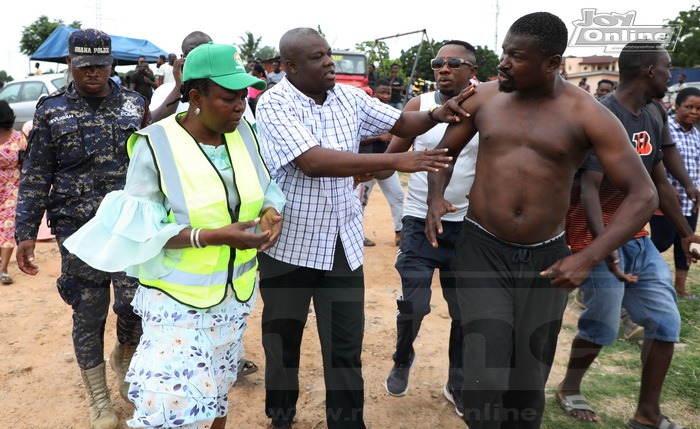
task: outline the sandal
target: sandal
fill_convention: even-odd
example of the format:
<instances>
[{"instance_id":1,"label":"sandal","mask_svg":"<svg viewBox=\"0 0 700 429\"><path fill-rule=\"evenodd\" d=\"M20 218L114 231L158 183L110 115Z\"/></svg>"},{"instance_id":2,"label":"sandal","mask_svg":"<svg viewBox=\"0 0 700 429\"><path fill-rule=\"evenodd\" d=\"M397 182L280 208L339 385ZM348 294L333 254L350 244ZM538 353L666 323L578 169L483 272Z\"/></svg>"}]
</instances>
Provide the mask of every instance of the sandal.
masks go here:
<instances>
[{"instance_id":1,"label":"sandal","mask_svg":"<svg viewBox=\"0 0 700 429\"><path fill-rule=\"evenodd\" d=\"M655 426L649 426L641 424L636 421L632 419L628 420L628 427L631 429L686 429L685 427L672 422L666 416L662 415L657 425Z\"/></svg>"},{"instance_id":2,"label":"sandal","mask_svg":"<svg viewBox=\"0 0 700 429\"><path fill-rule=\"evenodd\" d=\"M244 359L240 359L238 366L238 376L241 377L249 375L257 372L259 368L256 364L251 361Z\"/></svg>"},{"instance_id":3,"label":"sandal","mask_svg":"<svg viewBox=\"0 0 700 429\"><path fill-rule=\"evenodd\" d=\"M13 283L14 282L12 278L9 274L5 273L1 274L0 275L0 282L4 285L8 285Z\"/></svg>"},{"instance_id":4,"label":"sandal","mask_svg":"<svg viewBox=\"0 0 700 429\"><path fill-rule=\"evenodd\" d=\"M567 395L560 397L558 392L555 393L555 398L562 409L565 413L576 420L585 422L590 420L584 420L574 415L574 411L588 411L594 416L596 414L584 396L580 394L571 395Z\"/></svg>"}]
</instances>

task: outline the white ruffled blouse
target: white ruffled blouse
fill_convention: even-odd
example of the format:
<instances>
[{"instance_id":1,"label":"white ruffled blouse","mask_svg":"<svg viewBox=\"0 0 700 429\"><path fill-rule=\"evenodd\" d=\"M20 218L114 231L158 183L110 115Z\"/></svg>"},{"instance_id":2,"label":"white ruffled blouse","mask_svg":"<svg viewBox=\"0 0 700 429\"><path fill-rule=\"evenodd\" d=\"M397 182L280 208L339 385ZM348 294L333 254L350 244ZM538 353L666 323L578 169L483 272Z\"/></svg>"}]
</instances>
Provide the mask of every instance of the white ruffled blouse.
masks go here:
<instances>
[{"instance_id":1,"label":"white ruffled blouse","mask_svg":"<svg viewBox=\"0 0 700 429\"><path fill-rule=\"evenodd\" d=\"M93 218L63 243L66 248L94 268L109 272L125 271L128 276L144 279L158 279L171 270L163 263L166 253L168 258L181 259L182 249L164 249L168 240L189 226L168 222L169 202L159 187L159 177L152 154L144 137L140 137L135 144L127 175L125 188L106 195ZM217 147L201 144L200 146L220 173L225 183L230 203L234 207L239 204L239 196L235 186L232 168L225 144ZM280 214L286 201L281 188L272 180L265 193L263 207L274 207ZM144 303L143 294L157 293L157 290L140 287L134 302L135 308ZM191 308L172 300L173 306L169 310ZM147 309L136 309L140 314Z\"/></svg>"}]
</instances>

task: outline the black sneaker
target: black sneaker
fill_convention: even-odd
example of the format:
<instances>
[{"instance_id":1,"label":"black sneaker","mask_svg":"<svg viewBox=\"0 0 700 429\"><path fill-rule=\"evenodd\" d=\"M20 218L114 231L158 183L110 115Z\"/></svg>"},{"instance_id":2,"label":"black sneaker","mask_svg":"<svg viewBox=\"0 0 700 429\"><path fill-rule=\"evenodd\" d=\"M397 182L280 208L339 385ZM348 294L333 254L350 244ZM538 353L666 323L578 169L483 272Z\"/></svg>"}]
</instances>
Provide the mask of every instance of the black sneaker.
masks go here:
<instances>
[{"instance_id":1,"label":"black sneaker","mask_svg":"<svg viewBox=\"0 0 700 429\"><path fill-rule=\"evenodd\" d=\"M408 381L410 370L415 361L416 358L415 353L411 358L409 365L394 364L387 378L384 383L384 386L388 393L393 396L400 397L406 395L408 388Z\"/></svg>"},{"instance_id":2,"label":"black sneaker","mask_svg":"<svg viewBox=\"0 0 700 429\"><path fill-rule=\"evenodd\" d=\"M461 394L458 390L455 396L455 390L445 385L443 391L445 397L448 401L454 405L456 413L460 418L464 416L464 407Z\"/></svg>"}]
</instances>

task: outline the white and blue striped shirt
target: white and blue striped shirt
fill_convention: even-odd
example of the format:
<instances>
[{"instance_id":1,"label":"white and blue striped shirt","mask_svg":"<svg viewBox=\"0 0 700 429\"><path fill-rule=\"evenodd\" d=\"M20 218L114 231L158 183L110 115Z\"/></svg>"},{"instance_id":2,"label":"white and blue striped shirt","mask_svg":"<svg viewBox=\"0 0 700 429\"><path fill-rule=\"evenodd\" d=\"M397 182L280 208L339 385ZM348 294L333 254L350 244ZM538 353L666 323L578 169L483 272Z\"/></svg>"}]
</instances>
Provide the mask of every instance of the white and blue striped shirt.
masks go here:
<instances>
[{"instance_id":1,"label":"white and blue striped shirt","mask_svg":"<svg viewBox=\"0 0 700 429\"><path fill-rule=\"evenodd\" d=\"M257 127L261 148L261 154L269 169L272 177L281 188L288 200L283 212L284 225L277 244L266 252L273 258L289 264L322 270L332 270L336 243L339 235L351 269L356 269L363 264L363 219L360 201L353 189L353 177L307 177L295 163L295 159L311 148L318 146L328 149L357 153L361 140L388 132L399 118L400 111L369 96L360 89L341 84L328 91L326 101L321 106L293 86L286 78L261 95L256 108Z\"/></svg>"}]
</instances>

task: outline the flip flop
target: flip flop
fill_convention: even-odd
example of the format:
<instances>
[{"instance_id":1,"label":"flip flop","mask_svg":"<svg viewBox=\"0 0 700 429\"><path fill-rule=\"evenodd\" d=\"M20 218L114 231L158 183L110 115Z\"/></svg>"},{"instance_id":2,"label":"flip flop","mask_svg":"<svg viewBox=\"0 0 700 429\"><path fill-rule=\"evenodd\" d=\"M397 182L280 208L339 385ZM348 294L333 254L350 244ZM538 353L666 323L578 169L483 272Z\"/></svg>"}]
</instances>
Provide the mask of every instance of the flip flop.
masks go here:
<instances>
[{"instance_id":1,"label":"flip flop","mask_svg":"<svg viewBox=\"0 0 700 429\"><path fill-rule=\"evenodd\" d=\"M259 369L257 365L251 361L244 359L240 359L238 366L238 376L240 377L247 376L254 373Z\"/></svg>"},{"instance_id":2,"label":"flip flop","mask_svg":"<svg viewBox=\"0 0 700 429\"><path fill-rule=\"evenodd\" d=\"M555 393L555 398L564 412L571 417L579 421L587 421L576 418L571 414L575 411L588 411L594 414L596 414L584 396L580 394L572 395L567 395L560 399L559 393Z\"/></svg>"},{"instance_id":3,"label":"flip flop","mask_svg":"<svg viewBox=\"0 0 700 429\"><path fill-rule=\"evenodd\" d=\"M4 285L8 285L13 283L13 281L12 277L8 274L0 274L0 282Z\"/></svg>"},{"instance_id":4,"label":"flip flop","mask_svg":"<svg viewBox=\"0 0 700 429\"><path fill-rule=\"evenodd\" d=\"M669 420L666 416L662 415L660 419L658 424L654 427L655 426L649 426L639 423L632 419L628 420L628 424L629 428L634 429L686 429L686 427L676 424Z\"/></svg>"}]
</instances>

